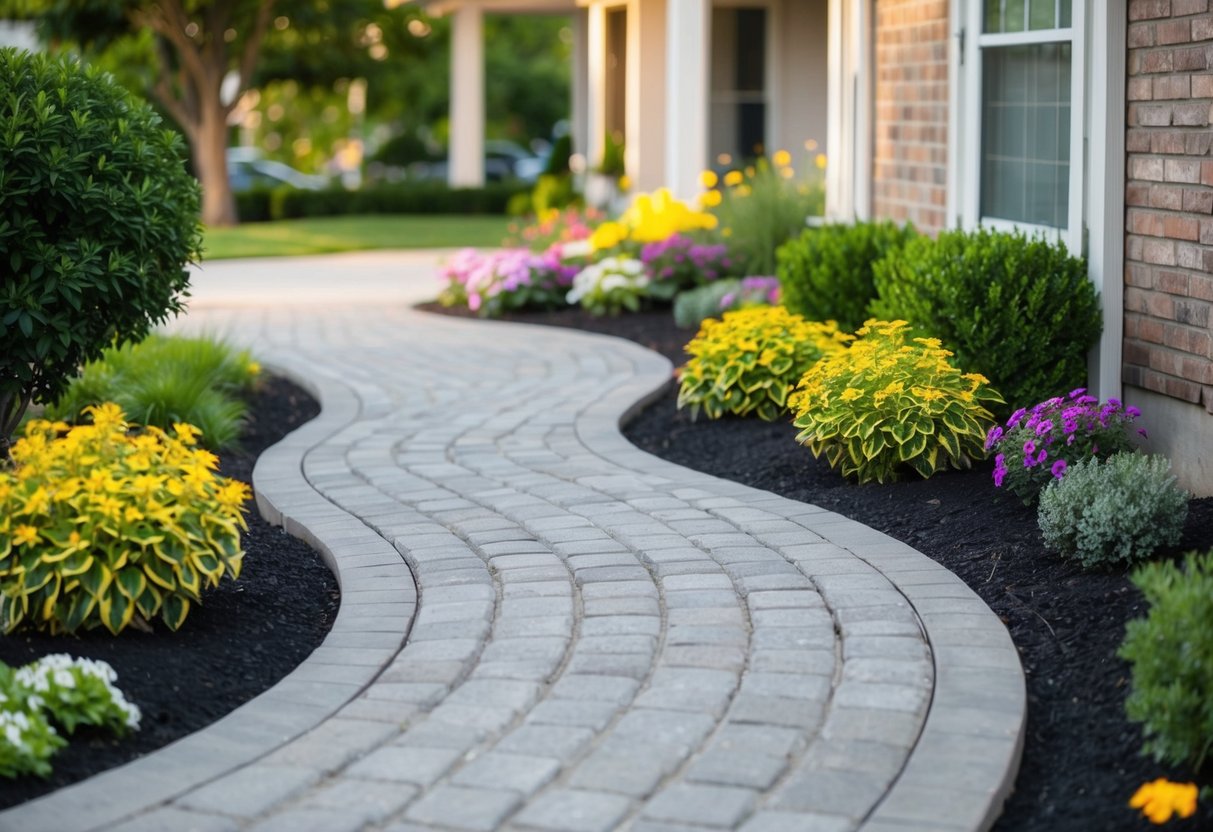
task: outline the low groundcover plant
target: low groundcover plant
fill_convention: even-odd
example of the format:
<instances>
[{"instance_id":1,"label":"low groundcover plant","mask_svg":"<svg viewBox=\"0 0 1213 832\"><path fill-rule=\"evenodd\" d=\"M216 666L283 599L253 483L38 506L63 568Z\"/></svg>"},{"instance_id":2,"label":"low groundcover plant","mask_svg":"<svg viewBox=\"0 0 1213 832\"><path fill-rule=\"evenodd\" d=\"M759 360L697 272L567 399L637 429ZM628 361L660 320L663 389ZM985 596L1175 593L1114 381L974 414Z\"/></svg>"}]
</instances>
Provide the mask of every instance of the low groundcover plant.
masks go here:
<instances>
[{"instance_id":1,"label":"low groundcover plant","mask_svg":"<svg viewBox=\"0 0 1213 832\"><path fill-rule=\"evenodd\" d=\"M15 670L0 662L0 776L13 777L30 773L45 777L51 773L50 757L66 743L52 724L57 724L71 735L81 725L95 726L122 735L139 728L141 713L114 685L118 677L108 662L86 659L74 659L65 654L52 654Z\"/></svg>"},{"instance_id":2,"label":"low groundcover plant","mask_svg":"<svg viewBox=\"0 0 1213 832\"><path fill-rule=\"evenodd\" d=\"M240 546L240 531L246 528L242 507L249 494L247 485L217 475L215 455L196 446L196 428L178 423L170 433L154 427L135 430L117 405L108 403L86 409L94 424L73 427L43 420L30 421L23 438L12 447L13 468L0 471L0 624L7 633L24 623L59 633L104 626L115 635L133 622L144 628L157 615L171 630L179 628L205 585L215 586L224 574L237 578L244 553Z\"/></svg>"},{"instance_id":3,"label":"low groundcover plant","mask_svg":"<svg viewBox=\"0 0 1213 832\"><path fill-rule=\"evenodd\" d=\"M1178 544L1188 509L1188 494L1176 487L1168 459L1161 456L1122 452L1103 460L1086 459L1070 467L1064 477L1051 483L1041 492L1038 521L1046 546L1064 556L1078 558L1086 568L1103 564L1129 563L1149 557L1158 547Z\"/></svg>"},{"instance_id":4,"label":"low groundcover plant","mask_svg":"<svg viewBox=\"0 0 1213 832\"><path fill-rule=\"evenodd\" d=\"M1104 403L1079 388L1070 392L1068 396L1051 398L1032 407L1015 411L1003 426L993 426L986 438L985 449L995 454L994 483L997 488L1005 487L1028 504L1036 502L1040 491L1053 480L1061 479L1069 467L1082 460L1095 458L1104 459L1116 453L1132 449L1130 430L1140 411L1113 398Z\"/></svg>"},{"instance_id":5,"label":"low groundcover plant","mask_svg":"<svg viewBox=\"0 0 1213 832\"><path fill-rule=\"evenodd\" d=\"M805 374L789 400L799 432L796 439L844 475L864 482L893 480L907 466L925 478L948 466L965 467L985 454L982 442L993 416L983 404L1003 401L983 375L962 372L948 362L952 354L933 338L915 338L906 344L908 322L871 320L859 329L850 349L825 356Z\"/></svg>"},{"instance_id":6,"label":"low groundcover plant","mask_svg":"<svg viewBox=\"0 0 1213 832\"><path fill-rule=\"evenodd\" d=\"M699 332L685 347L692 358L680 371L679 407L690 406L694 415L702 408L709 418L719 418L727 412L740 416L755 415L769 422L786 413L788 394L804 372L823 356L843 350L852 337L840 331L834 322L811 322L778 306L745 308L725 313L721 320L705 319Z\"/></svg>"},{"instance_id":7,"label":"low groundcover plant","mask_svg":"<svg viewBox=\"0 0 1213 832\"><path fill-rule=\"evenodd\" d=\"M638 311L651 282L641 261L628 258L608 257L581 270L573 279L572 289L567 293L567 303L579 304L596 316L617 314L623 310Z\"/></svg>"}]
</instances>

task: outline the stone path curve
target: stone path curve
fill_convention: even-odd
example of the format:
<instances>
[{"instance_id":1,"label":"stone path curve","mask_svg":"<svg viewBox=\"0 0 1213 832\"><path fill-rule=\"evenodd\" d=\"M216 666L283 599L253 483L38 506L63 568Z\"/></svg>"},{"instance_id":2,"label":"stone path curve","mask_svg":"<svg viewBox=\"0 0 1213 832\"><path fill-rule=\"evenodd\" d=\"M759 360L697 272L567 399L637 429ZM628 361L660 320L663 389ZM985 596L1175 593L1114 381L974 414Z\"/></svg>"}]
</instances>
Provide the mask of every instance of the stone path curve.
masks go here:
<instances>
[{"instance_id":1,"label":"stone path curve","mask_svg":"<svg viewBox=\"0 0 1213 832\"><path fill-rule=\"evenodd\" d=\"M339 618L325 644L283 682L208 729L114 771L0 814L0 829L55 832L462 830L691 832L718 828L760 832L981 830L993 823L1017 771L1025 713L1024 683L1016 652L1002 624L960 580L912 548L837 514L668 464L633 448L617 431L621 419L670 381L666 360L628 342L564 330L446 319L410 311L404 301L432 294L433 255L380 255L214 264L202 273L187 327L228 333L317 394L324 413L263 456L254 477L262 512L319 548L337 572L343 595Z\"/></svg>"}]
</instances>

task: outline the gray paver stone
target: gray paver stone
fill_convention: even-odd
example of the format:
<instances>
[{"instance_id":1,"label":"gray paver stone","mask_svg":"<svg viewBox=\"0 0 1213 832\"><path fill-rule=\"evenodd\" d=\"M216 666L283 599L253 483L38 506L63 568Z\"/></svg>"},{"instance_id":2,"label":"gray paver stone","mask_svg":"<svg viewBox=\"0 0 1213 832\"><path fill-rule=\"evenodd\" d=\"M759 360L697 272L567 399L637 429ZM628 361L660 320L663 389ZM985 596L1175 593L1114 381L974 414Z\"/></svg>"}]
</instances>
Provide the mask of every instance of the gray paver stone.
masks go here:
<instances>
[{"instance_id":1,"label":"gray paver stone","mask_svg":"<svg viewBox=\"0 0 1213 832\"><path fill-rule=\"evenodd\" d=\"M720 785L704 785L676 784L657 794L645 807L643 814L646 818L723 828L734 828L750 812L757 799L757 793L753 790Z\"/></svg>"},{"instance_id":2,"label":"gray paver stone","mask_svg":"<svg viewBox=\"0 0 1213 832\"><path fill-rule=\"evenodd\" d=\"M251 819L302 791L320 778L320 772L304 767L257 763L238 770L192 791L174 801L178 806L203 812L218 812Z\"/></svg>"},{"instance_id":3,"label":"gray paver stone","mask_svg":"<svg viewBox=\"0 0 1213 832\"><path fill-rule=\"evenodd\" d=\"M512 791L454 786L441 786L431 790L409 808L405 816L414 821L476 832L488 832L497 828L522 802L521 796Z\"/></svg>"}]
</instances>

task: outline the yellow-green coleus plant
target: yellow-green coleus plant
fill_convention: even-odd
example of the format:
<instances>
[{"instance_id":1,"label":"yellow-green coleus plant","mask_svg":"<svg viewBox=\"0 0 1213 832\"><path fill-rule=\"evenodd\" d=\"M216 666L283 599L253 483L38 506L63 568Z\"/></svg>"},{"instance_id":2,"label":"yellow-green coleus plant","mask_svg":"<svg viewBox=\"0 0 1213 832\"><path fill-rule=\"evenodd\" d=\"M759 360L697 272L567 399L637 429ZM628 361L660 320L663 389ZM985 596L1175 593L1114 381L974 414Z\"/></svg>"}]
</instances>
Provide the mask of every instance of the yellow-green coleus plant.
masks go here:
<instances>
[{"instance_id":1,"label":"yellow-green coleus plant","mask_svg":"<svg viewBox=\"0 0 1213 832\"><path fill-rule=\"evenodd\" d=\"M963 373L948 361L952 354L936 338L908 338L909 325L904 321L884 321L868 319L847 351L827 355L805 374L788 400L800 432L796 439L843 474L862 482L893 480L907 467L926 477L948 466L967 467L972 459L984 457L984 437L994 418L983 402L1001 403L1003 399L979 373Z\"/></svg>"},{"instance_id":2,"label":"yellow-green coleus plant","mask_svg":"<svg viewBox=\"0 0 1213 832\"><path fill-rule=\"evenodd\" d=\"M824 355L842 352L853 337L840 331L834 322L811 322L779 306L749 308L725 313L720 320L707 319L685 349L692 359L679 370L680 385L678 407L690 406L694 415L702 408L709 418L718 418L727 413L743 416L752 415L770 421L787 412L788 395L798 379Z\"/></svg>"},{"instance_id":3,"label":"yellow-green coleus plant","mask_svg":"<svg viewBox=\"0 0 1213 832\"><path fill-rule=\"evenodd\" d=\"M239 533L246 528L242 507L249 493L247 485L217 475L215 455L196 446L197 430L178 423L170 433L153 427L134 429L116 404L106 403L86 409L94 423L75 427L43 420L29 422L24 437L11 448L13 467L0 470L0 625L7 632L24 623L59 633L103 626L116 634L133 622L145 627L157 615L171 630L179 628L205 585L214 587L224 574L238 578L243 555Z\"/></svg>"}]
</instances>

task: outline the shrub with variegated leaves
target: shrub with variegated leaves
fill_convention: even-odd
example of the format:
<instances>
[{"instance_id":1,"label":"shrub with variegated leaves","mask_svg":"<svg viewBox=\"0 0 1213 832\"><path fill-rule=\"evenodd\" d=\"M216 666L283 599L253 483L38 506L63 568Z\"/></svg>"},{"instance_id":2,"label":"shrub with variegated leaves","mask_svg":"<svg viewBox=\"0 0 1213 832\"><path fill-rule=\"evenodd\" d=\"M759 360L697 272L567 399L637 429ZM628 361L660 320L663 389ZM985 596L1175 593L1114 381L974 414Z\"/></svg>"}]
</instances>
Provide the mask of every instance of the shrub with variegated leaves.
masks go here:
<instances>
[{"instance_id":1,"label":"shrub with variegated leaves","mask_svg":"<svg viewBox=\"0 0 1213 832\"><path fill-rule=\"evenodd\" d=\"M727 413L743 416L752 414L770 422L787 412L787 396L803 373L823 356L844 350L852 336L840 332L834 322L811 322L778 306L748 308L725 313L721 320L707 319L685 349L692 358L679 372L680 384L678 407L690 406L694 415L701 409L711 418L718 418Z\"/></svg>"},{"instance_id":2,"label":"shrub with variegated leaves","mask_svg":"<svg viewBox=\"0 0 1213 832\"><path fill-rule=\"evenodd\" d=\"M217 457L197 446L197 430L179 423L170 431L129 425L118 405L107 403L86 409L94 424L75 426L34 419L12 449L13 467L0 470L0 624L6 632L25 624L59 633L103 626L116 634L133 622L144 628L157 616L172 630L180 627L205 586L215 586L225 574L237 578L244 553L240 545L240 531L246 528L242 507L249 494L247 485L216 475Z\"/></svg>"},{"instance_id":3,"label":"shrub with variegated leaves","mask_svg":"<svg viewBox=\"0 0 1213 832\"><path fill-rule=\"evenodd\" d=\"M862 482L895 480L908 467L926 478L946 467L968 468L972 459L984 457L984 440L993 418L985 403L1002 403L1002 397L988 386L988 380L979 374L963 372L950 364L951 353L935 338L915 338L906 343L908 324L904 321L882 321L868 320L848 350L824 357L805 374L788 402L796 414L797 440L844 475Z\"/></svg>"}]
</instances>

